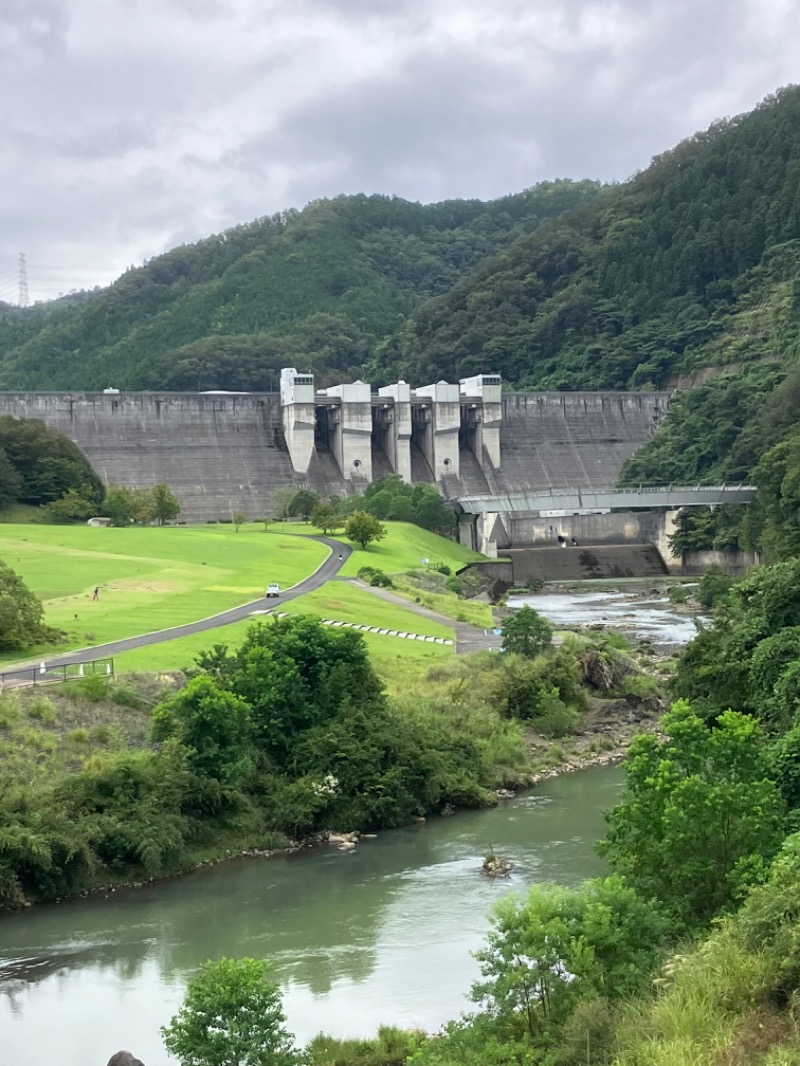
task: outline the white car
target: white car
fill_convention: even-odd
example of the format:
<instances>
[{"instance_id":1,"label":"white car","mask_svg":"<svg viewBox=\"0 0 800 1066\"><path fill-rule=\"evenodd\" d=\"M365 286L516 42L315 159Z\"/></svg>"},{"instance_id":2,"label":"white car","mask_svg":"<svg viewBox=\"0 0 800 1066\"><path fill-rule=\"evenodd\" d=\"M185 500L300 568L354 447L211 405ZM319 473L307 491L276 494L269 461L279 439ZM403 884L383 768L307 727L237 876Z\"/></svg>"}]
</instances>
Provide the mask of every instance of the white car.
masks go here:
<instances>
[{"instance_id":1,"label":"white car","mask_svg":"<svg viewBox=\"0 0 800 1066\"><path fill-rule=\"evenodd\" d=\"M265 598L275 597L279 597L280 593L280 587L278 583L270 583L267 587L265 593Z\"/></svg>"}]
</instances>

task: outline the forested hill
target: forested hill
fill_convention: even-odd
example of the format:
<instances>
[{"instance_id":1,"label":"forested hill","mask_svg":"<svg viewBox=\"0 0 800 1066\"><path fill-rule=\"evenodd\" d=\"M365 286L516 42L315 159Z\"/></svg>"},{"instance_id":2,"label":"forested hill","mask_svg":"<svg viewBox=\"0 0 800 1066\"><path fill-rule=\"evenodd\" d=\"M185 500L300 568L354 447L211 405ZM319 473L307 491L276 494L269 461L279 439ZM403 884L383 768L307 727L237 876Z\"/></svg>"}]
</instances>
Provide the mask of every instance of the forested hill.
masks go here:
<instances>
[{"instance_id":1,"label":"forested hill","mask_svg":"<svg viewBox=\"0 0 800 1066\"><path fill-rule=\"evenodd\" d=\"M387 196L355 196L315 202L301 211L288 211L176 249L130 271L109 288L82 300L37 306L27 311L0 307L0 388L93 389L107 387L192 390L218 388L253 390L276 388L279 367L291 364L317 372L320 385L362 374L379 343L394 332L423 301L447 292L485 258L565 213L597 199L602 190L598 182L554 181L486 204L479 201L452 201L426 206Z\"/></svg>"},{"instance_id":2,"label":"forested hill","mask_svg":"<svg viewBox=\"0 0 800 1066\"><path fill-rule=\"evenodd\" d=\"M563 389L663 386L677 371L777 355L793 358L797 347L800 274L800 88L792 87L769 98L751 113L717 124L654 159L650 167L585 208L561 218L545 230L518 239L443 296L427 302L379 356L388 376L401 372L412 381L432 377L451 379L488 368L518 385Z\"/></svg>"}]
</instances>

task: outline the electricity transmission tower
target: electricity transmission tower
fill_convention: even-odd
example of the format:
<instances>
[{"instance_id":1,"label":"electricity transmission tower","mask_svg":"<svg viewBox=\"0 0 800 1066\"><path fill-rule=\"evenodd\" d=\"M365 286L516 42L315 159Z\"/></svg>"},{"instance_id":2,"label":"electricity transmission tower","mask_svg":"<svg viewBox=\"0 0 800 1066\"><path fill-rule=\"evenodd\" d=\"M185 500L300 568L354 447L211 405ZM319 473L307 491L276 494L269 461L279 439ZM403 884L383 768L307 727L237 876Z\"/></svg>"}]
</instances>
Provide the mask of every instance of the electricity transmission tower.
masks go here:
<instances>
[{"instance_id":1,"label":"electricity transmission tower","mask_svg":"<svg viewBox=\"0 0 800 1066\"><path fill-rule=\"evenodd\" d=\"M18 307L23 308L28 307L29 303L29 295L27 269L25 253L21 252L19 254L18 279Z\"/></svg>"}]
</instances>

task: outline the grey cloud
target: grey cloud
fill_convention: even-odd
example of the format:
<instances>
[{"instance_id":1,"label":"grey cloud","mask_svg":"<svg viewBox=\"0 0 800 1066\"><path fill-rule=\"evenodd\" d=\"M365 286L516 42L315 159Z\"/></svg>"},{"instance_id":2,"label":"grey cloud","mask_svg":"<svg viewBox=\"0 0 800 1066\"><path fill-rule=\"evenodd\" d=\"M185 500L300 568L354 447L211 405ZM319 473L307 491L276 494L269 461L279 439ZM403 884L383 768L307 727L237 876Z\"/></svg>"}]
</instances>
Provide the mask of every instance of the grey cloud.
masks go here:
<instances>
[{"instance_id":1,"label":"grey cloud","mask_svg":"<svg viewBox=\"0 0 800 1066\"><path fill-rule=\"evenodd\" d=\"M20 45L50 55L63 51L69 20L65 5L54 0L5 0L0 10L0 55Z\"/></svg>"},{"instance_id":2,"label":"grey cloud","mask_svg":"<svg viewBox=\"0 0 800 1066\"><path fill-rule=\"evenodd\" d=\"M796 0L486 0L119 0L110 8L90 0L0 0L1 106L8 117L0 151L0 179L6 195L0 207L0 275L22 247L31 261L99 265L129 262L252 218L337 192L385 192L425 200L462 196L493 197L556 176L624 179L660 152L720 116L749 108L779 85L798 80Z\"/></svg>"}]
</instances>

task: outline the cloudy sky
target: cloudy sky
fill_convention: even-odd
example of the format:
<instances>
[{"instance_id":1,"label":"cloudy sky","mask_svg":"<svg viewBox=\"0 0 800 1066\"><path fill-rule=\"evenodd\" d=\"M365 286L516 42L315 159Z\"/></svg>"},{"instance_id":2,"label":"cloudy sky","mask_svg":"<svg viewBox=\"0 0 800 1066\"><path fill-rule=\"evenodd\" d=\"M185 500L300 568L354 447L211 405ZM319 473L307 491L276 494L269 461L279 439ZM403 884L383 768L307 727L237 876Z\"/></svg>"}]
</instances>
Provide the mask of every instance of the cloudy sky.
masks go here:
<instances>
[{"instance_id":1,"label":"cloudy sky","mask_svg":"<svg viewBox=\"0 0 800 1066\"><path fill-rule=\"evenodd\" d=\"M779 86L800 81L800 0L0 0L0 99L5 128L0 145L0 298L16 301L17 253L26 252L32 300L105 281L165 249L274 211L340 192L383 192L426 201L455 197L491 198L555 176L625 179L660 152L719 117L747 110Z\"/></svg>"}]
</instances>

